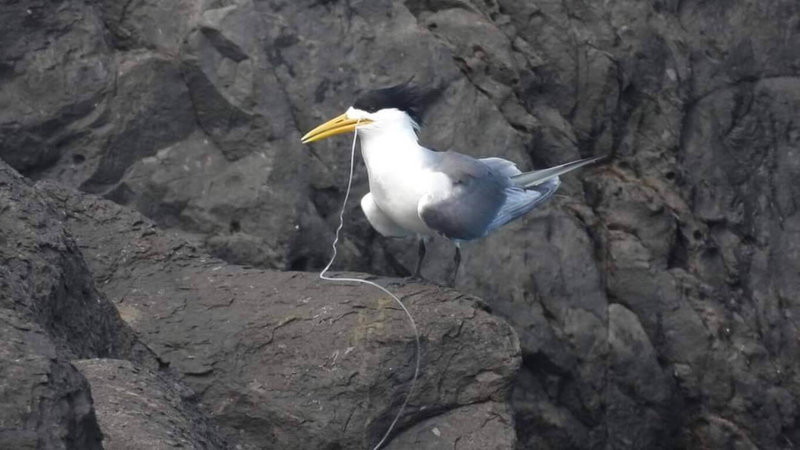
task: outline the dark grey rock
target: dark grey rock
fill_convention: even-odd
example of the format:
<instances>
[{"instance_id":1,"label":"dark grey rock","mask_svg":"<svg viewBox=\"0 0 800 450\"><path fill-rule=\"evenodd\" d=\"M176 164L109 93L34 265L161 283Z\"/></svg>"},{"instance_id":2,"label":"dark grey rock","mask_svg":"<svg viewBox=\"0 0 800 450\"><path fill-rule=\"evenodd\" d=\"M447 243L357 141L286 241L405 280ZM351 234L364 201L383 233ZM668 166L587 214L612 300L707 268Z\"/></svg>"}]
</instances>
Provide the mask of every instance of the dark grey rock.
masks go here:
<instances>
[{"instance_id":1,"label":"dark grey rock","mask_svg":"<svg viewBox=\"0 0 800 450\"><path fill-rule=\"evenodd\" d=\"M273 141L273 132L293 128L290 114L282 93L275 82L263 52L259 47L257 31L263 27L259 16L255 14L252 3L247 0L233 4L203 11L197 28L187 37L182 56L183 73L192 96L199 125L214 141L228 159L234 161ZM269 149L270 156L282 153L281 149Z\"/></svg>"},{"instance_id":2,"label":"dark grey rock","mask_svg":"<svg viewBox=\"0 0 800 450\"><path fill-rule=\"evenodd\" d=\"M168 2L162 2L155 0L100 0L92 3L99 14L99 18L108 29L114 48L122 50L146 49L174 56L178 54L187 33L198 24L203 3L187 0L179 0Z\"/></svg>"},{"instance_id":3,"label":"dark grey rock","mask_svg":"<svg viewBox=\"0 0 800 450\"><path fill-rule=\"evenodd\" d=\"M23 319L15 311L2 307L0 311L0 448L25 450L44 449L102 449L102 434L96 418L90 387L86 380L57 350L45 331L36 324Z\"/></svg>"},{"instance_id":4,"label":"dark grey rock","mask_svg":"<svg viewBox=\"0 0 800 450\"><path fill-rule=\"evenodd\" d=\"M65 214L56 208L51 199L37 190L25 179L4 163L0 162L0 252L0 305L16 322L37 324L39 330L44 330L61 357L72 358L126 356L147 361L147 351L142 348L131 331L120 318L115 308L95 287L93 278L75 242L64 226Z\"/></svg>"},{"instance_id":5,"label":"dark grey rock","mask_svg":"<svg viewBox=\"0 0 800 450\"><path fill-rule=\"evenodd\" d=\"M414 370L415 344L405 316L393 301L375 288L323 282L314 274L264 271L231 266L207 256L182 239L159 231L152 222L115 204L47 184L40 185L64 207L68 223L106 295L115 301L122 317L156 353L197 394L200 407L231 436L248 448L318 448L338 445L343 448L366 447L378 441L394 417L408 389ZM422 341L422 366L416 390L398 426L405 427L468 405L504 402L519 364L519 343L511 328L503 321L476 308L477 299L429 285L381 279L405 301L418 323ZM500 417L505 426L488 426L485 433L474 430L472 440L492 440L501 435L506 443L515 441L507 412ZM493 414L476 412L477 416L490 418Z\"/></svg>"},{"instance_id":6,"label":"dark grey rock","mask_svg":"<svg viewBox=\"0 0 800 450\"><path fill-rule=\"evenodd\" d=\"M99 425L103 435L103 444L105 448L125 450L144 449L171 449L176 448L213 449L232 448L229 444L220 439L214 428L202 414L184 400L194 394L185 387L169 378L144 368L138 367L130 361L111 359L87 359L72 362L90 383Z\"/></svg>"},{"instance_id":7,"label":"dark grey rock","mask_svg":"<svg viewBox=\"0 0 800 450\"><path fill-rule=\"evenodd\" d=\"M117 59L113 96L106 103L108 118L111 122L108 126L109 130L101 129L95 134L97 155L83 155L86 159L81 166L95 166L90 176L80 184L82 189L89 192L104 193L116 184L130 166L144 157L152 156L157 150L187 137L195 128L191 100L177 63L173 60L156 53L132 51Z\"/></svg>"},{"instance_id":8,"label":"dark grey rock","mask_svg":"<svg viewBox=\"0 0 800 450\"><path fill-rule=\"evenodd\" d=\"M475 405L465 406L424 421L404 431L390 442L385 448L389 450L410 449L440 449L444 448L502 450L515 448L515 435L513 431L513 418L510 410L506 404L488 402Z\"/></svg>"},{"instance_id":9,"label":"dark grey rock","mask_svg":"<svg viewBox=\"0 0 800 450\"><path fill-rule=\"evenodd\" d=\"M528 367L523 367L516 381L512 395L512 405L517 423L518 448L530 449L551 447L562 448L593 448L603 446L603 437L591 432L590 424L583 423L569 408L559 391L567 383L563 381L566 375L546 359L525 357Z\"/></svg>"},{"instance_id":10,"label":"dark grey rock","mask_svg":"<svg viewBox=\"0 0 800 450\"><path fill-rule=\"evenodd\" d=\"M14 168L26 174L37 173L58 162L66 147L82 138L101 119L98 108L113 87L115 63L103 35L103 25L89 4L79 1L58 4L45 1L3 2L0 23L0 127L0 157Z\"/></svg>"},{"instance_id":11,"label":"dark grey rock","mask_svg":"<svg viewBox=\"0 0 800 450\"><path fill-rule=\"evenodd\" d=\"M75 243L64 227L65 216L52 205L52 200L39 192L4 162L0 162L0 448L35 449L101 448L102 435L97 423L89 385L83 376L68 361L76 357L127 357L146 365L156 365L155 359L122 321L113 305L95 289L94 281Z\"/></svg>"},{"instance_id":12,"label":"dark grey rock","mask_svg":"<svg viewBox=\"0 0 800 450\"><path fill-rule=\"evenodd\" d=\"M675 414L673 408L682 406L669 403L673 397L674 379L663 372L657 360L656 354L645 332L634 313L619 304L611 304L608 309L609 332L608 339L609 349L608 384L606 393L608 406L607 419L609 438L609 445L613 448L674 448L676 444L669 425L670 413Z\"/></svg>"},{"instance_id":13,"label":"dark grey rock","mask_svg":"<svg viewBox=\"0 0 800 450\"><path fill-rule=\"evenodd\" d=\"M171 380L168 374L156 375L152 370L162 365L121 319L115 307L95 288L94 279L71 235L65 230L66 212L7 165L0 161L0 394L0 448L25 449L173 448L177 445L199 448L227 448L225 444L187 400L195 393ZM75 358L125 358L129 360L89 359L75 362L81 369L83 376L69 361Z\"/></svg>"}]
</instances>

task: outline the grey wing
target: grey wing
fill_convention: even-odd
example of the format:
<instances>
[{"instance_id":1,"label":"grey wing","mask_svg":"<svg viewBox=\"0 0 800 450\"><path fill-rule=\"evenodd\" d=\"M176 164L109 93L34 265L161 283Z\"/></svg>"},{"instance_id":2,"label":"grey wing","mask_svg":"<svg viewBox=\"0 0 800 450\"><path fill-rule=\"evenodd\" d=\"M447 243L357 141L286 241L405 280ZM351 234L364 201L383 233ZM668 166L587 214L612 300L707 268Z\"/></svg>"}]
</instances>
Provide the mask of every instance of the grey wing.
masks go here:
<instances>
[{"instance_id":1,"label":"grey wing","mask_svg":"<svg viewBox=\"0 0 800 450\"><path fill-rule=\"evenodd\" d=\"M439 159L432 169L445 175L449 181L450 189L446 192L430 193L421 200L418 209L421 220L430 228L451 239L469 240L481 237L487 234L499 211L506 201L506 192L510 185L509 177L500 174L485 163L465 155L453 152L439 153Z\"/></svg>"},{"instance_id":2,"label":"grey wing","mask_svg":"<svg viewBox=\"0 0 800 450\"><path fill-rule=\"evenodd\" d=\"M487 228L487 233L493 231L531 211L533 209L549 200L557 190L560 185L560 180L556 176L530 189L524 189L514 186L506 189L506 199L494 218Z\"/></svg>"},{"instance_id":3,"label":"grey wing","mask_svg":"<svg viewBox=\"0 0 800 450\"><path fill-rule=\"evenodd\" d=\"M530 189L535 186L589 164L591 164L607 157L606 155L596 157L583 159L550 168L512 175L512 183L517 186Z\"/></svg>"},{"instance_id":4,"label":"grey wing","mask_svg":"<svg viewBox=\"0 0 800 450\"><path fill-rule=\"evenodd\" d=\"M521 174L521 171L519 170L514 162L502 158L494 157L485 158L479 159L479 161L489 166L493 170L500 175L510 177L508 178Z\"/></svg>"}]
</instances>

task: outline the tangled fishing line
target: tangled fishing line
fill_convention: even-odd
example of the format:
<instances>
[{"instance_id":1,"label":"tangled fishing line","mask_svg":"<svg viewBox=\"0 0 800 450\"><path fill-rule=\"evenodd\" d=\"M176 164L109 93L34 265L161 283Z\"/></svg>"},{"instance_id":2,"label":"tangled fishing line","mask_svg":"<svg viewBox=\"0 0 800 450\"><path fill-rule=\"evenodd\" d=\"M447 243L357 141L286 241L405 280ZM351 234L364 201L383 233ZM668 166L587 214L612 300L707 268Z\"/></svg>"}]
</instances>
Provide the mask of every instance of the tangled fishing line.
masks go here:
<instances>
[{"instance_id":1,"label":"tangled fishing line","mask_svg":"<svg viewBox=\"0 0 800 450\"><path fill-rule=\"evenodd\" d=\"M362 279L343 277L332 277L325 275L335 260L337 253L337 244L339 240L339 234L343 226L345 208L350 195L354 171L355 150L357 138L357 131L354 131L351 153L349 175L346 191L341 211L339 217L339 224L335 233L335 238L332 244L333 254L330 260L323 270L320 272L319 277L324 280L331 281L346 281L360 283L369 285L379 289L388 295L400 306L407 316L414 332L416 344L416 361L414 374L409 391L393 421L381 439L372 450L377 450L385 443L405 409L413 393L419 374L421 354L421 347L419 333L413 317L410 312L399 298L387 289L380 285L371 281Z\"/></svg>"}]
</instances>

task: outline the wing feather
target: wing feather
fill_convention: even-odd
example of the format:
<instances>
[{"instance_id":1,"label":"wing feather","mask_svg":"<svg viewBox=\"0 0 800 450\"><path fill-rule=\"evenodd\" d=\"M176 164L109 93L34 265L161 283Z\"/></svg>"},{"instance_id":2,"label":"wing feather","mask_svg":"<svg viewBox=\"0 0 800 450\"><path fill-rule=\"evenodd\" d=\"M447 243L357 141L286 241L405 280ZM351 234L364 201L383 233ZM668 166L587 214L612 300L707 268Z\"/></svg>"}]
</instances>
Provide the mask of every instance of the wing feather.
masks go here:
<instances>
[{"instance_id":1,"label":"wing feather","mask_svg":"<svg viewBox=\"0 0 800 450\"><path fill-rule=\"evenodd\" d=\"M588 158L571 162L550 168L523 173L512 176L512 180L515 185L520 187L529 188L545 182L550 179L555 178L571 171L600 160L606 158L606 156L597 156L599 157Z\"/></svg>"},{"instance_id":2,"label":"wing feather","mask_svg":"<svg viewBox=\"0 0 800 450\"><path fill-rule=\"evenodd\" d=\"M514 162L502 158L494 157L490 157L488 158L483 158L479 159L479 161L489 166L489 167L500 175L508 177L512 177L521 174L521 171L519 170Z\"/></svg>"},{"instance_id":3,"label":"wing feather","mask_svg":"<svg viewBox=\"0 0 800 450\"><path fill-rule=\"evenodd\" d=\"M442 152L433 167L434 171L439 172L446 176L449 183L449 189L430 193L421 199L418 206L418 213L421 220L430 228L450 239L469 240L484 236L506 198L506 188L510 186L510 178L499 174L488 165L471 157L454 152Z\"/></svg>"},{"instance_id":4,"label":"wing feather","mask_svg":"<svg viewBox=\"0 0 800 450\"><path fill-rule=\"evenodd\" d=\"M487 233L493 231L522 216L549 200L560 186L560 180L556 177L549 180L530 189L522 189L518 187L511 187L506 190L506 200L487 229Z\"/></svg>"},{"instance_id":5,"label":"wing feather","mask_svg":"<svg viewBox=\"0 0 800 450\"><path fill-rule=\"evenodd\" d=\"M550 199L560 186L559 175L595 161L599 158L583 160L548 169L522 174L513 162L498 158L475 159L455 152L442 152L433 166L434 171L444 174L450 188L430 193L421 199L418 205L418 216L428 227L450 239L465 240L480 238L525 214Z\"/></svg>"}]
</instances>

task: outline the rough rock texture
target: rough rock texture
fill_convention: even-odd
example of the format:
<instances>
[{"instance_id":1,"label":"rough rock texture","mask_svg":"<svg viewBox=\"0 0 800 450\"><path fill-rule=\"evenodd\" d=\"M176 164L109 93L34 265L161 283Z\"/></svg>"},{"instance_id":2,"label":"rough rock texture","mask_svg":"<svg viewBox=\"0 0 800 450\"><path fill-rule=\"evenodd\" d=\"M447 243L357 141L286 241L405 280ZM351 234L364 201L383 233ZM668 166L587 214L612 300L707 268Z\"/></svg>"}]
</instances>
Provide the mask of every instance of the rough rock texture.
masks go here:
<instances>
[{"instance_id":1,"label":"rough rock texture","mask_svg":"<svg viewBox=\"0 0 800 450\"><path fill-rule=\"evenodd\" d=\"M447 448L453 448L463 450L476 450L483 449L490 450L513 449L515 444L511 412L507 406L497 403L486 402L481 404L466 406L424 421L408 429L401 435L391 441L385 448L389 450L414 449L425 450L433 450Z\"/></svg>"},{"instance_id":2,"label":"rough rock texture","mask_svg":"<svg viewBox=\"0 0 800 450\"><path fill-rule=\"evenodd\" d=\"M211 427L204 425L195 411L192 423L186 417L192 403L185 401L195 395L188 388L179 386L165 373L158 375L150 370L159 367L157 359L120 317L118 311L95 286L94 279L78 247L65 226L66 213L53 205L52 198L42 193L7 165L0 161L0 449L28 449L173 448L175 443L195 448L227 448ZM99 358L127 358L122 361ZM78 362L75 358L93 358ZM125 420L119 420L123 408ZM71 362L81 367L82 374Z\"/></svg>"},{"instance_id":3,"label":"rough rock texture","mask_svg":"<svg viewBox=\"0 0 800 450\"><path fill-rule=\"evenodd\" d=\"M138 367L130 361L111 359L93 359L72 361L90 383L98 422L104 438L102 443L106 449L132 450L145 449L162 450L178 448L205 449L231 448L230 444L221 440L207 420L196 408L192 408L184 399L194 394L188 389L170 378L144 368Z\"/></svg>"},{"instance_id":4,"label":"rough rock texture","mask_svg":"<svg viewBox=\"0 0 800 450\"><path fill-rule=\"evenodd\" d=\"M376 443L387 429L405 395L414 370L414 340L404 314L390 298L371 287L325 284L313 274L257 270L231 266L205 255L180 238L160 232L152 222L117 205L45 183L42 187L60 204L69 218L68 224L104 292L115 302L122 316L163 362L197 393L199 406L246 448L365 448ZM484 432L467 423L453 423L453 433L473 434L472 440L502 438L503 448L513 448L515 437L505 402L520 362L519 341L504 321L476 308L476 299L428 285L397 283L392 287L405 301L417 321L422 341L422 364L418 385L399 426L406 427L433 416L447 422L453 410L475 408L474 421L498 416L499 424L488 426ZM479 405L491 403L491 414Z\"/></svg>"},{"instance_id":5,"label":"rough rock texture","mask_svg":"<svg viewBox=\"0 0 800 450\"><path fill-rule=\"evenodd\" d=\"M53 207L51 199L37 190L26 180L7 165L0 161L0 237L2 269L0 273L0 306L19 320L37 325L39 329L43 329L61 354L67 357L82 357L128 355L138 350L138 345L131 331L120 319L113 305L96 290L93 279L80 251L64 226L65 214Z\"/></svg>"},{"instance_id":6,"label":"rough rock texture","mask_svg":"<svg viewBox=\"0 0 800 450\"><path fill-rule=\"evenodd\" d=\"M92 277L75 243L63 226L64 215L52 207L50 199L39 192L5 163L0 162L0 448L30 449L101 448L101 434L96 421L89 384L69 362L70 358L83 357L123 356L143 362L152 361L143 347L137 343L132 332L122 321L113 305L95 289Z\"/></svg>"},{"instance_id":7,"label":"rough rock texture","mask_svg":"<svg viewBox=\"0 0 800 450\"><path fill-rule=\"evenodd\" d=\"M0 156L28 176L58 180L135 207L160 225L182 231L225 260L264 267L310 269L324 264L346 177L349 139L333 139L303 148L298 134L344 110L360 91L410 78L439 87L441 93L428 116L422 140L431 147L512 158L524 169L559 163L582 156L612 154L611 163L567 177L560 195L545 207L466 250L458 289L487 298L493 311L509 319L519 336L525 361L514 390L514 412L520 447L790 448L800 442L797 324L800 226L796 205L800 144L800 6L795 0L682 2L669 0L592 2L583 0L552 2L519 0L289 1L158 2L147 0L2 2L0 30ZM338 267L389 275L408 274L417 253L408 242L383 240L370 229L353 201L347 210L346 234ZM452 251L445 242L432 247L423 273L444 280ZM355 195L365 192L365 172L357 172Z\"/></svg>"},{"instance_id":8,"label":"rough rock texture","mask_svg":"<svg viewBox=\"0 0 800 450\"><path fill-rule=\"evenodd\" d=\"M92 405L92 396L86 379L64 358L59 356L53 344L41 328L3 308L0 317L0 448L27 450L40 449L64 449L71 448L102 449L102 436Z\"/></svg>"}]
</instances>

